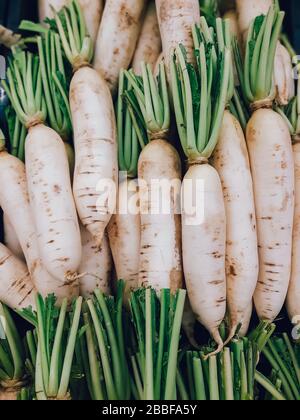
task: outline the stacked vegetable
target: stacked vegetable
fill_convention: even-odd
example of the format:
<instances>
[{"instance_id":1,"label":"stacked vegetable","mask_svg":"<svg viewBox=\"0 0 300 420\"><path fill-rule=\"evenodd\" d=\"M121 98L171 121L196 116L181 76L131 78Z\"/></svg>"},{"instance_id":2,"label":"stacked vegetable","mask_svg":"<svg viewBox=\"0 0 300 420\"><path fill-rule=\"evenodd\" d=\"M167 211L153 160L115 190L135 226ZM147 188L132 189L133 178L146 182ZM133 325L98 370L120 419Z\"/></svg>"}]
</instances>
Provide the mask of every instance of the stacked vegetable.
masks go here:
<instances>
[{"instance_id":1,"label":"stacked vegetable","mask_svg":"<svg viewBox=\"0 0 300 420\"><path fill-rule=\"evenodd\" d=\"M3 185L0 192L0 204L4 213L5 244L0 246L0 399L68 400L73 399L112 400L146 399L151 400L189 399L204 400L300 400L298 329L300 321L298 194L299 179L299 85L294 98L294 81L290 79L291 58L279 41L284 14L271 2L262 10L260 1L247 2L254 19L250 21L240 1L226 8L226 19L222 19L218 1L184 1L105 1L104 9L101 1L71 0L67 2L41 2L41 24L24 21L20 27L29 37L13 37L4 87L10 102L7 113L7 141L0 131L0 172ZM287 333L271 337L285 301L293 330L293 343ZM27 321L24 341L7 306L15 310ZM255 328L253 302L261 323ZM209 343L204 336L204 328L211 336Z\"/></svg>"}]
</instances>

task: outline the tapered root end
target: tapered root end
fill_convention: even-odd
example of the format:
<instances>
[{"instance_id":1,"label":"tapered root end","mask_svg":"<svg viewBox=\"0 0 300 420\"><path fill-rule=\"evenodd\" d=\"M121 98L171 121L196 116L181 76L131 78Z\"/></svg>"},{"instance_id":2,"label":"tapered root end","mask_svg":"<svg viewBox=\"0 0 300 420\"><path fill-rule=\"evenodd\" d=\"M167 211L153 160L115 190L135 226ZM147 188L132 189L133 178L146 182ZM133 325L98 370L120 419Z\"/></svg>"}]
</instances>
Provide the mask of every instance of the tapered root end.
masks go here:
<instances>
[{"instance_id":1,"label":"tapered root end","mask_svg":"<svg viewBox=\"0 0 300 420\"><path fill-rule=\"evenodd\" d=\"M213 352L209 354L205 357L206 360L213 356L215 356L220 353L223 349L224 347L224 343L221 337L218 329L215 330L211 332L211 334L212 337L218 346L216 350Z\"/></svg>"},{"instance_id":2,"label":"tapered root end","mask_svg":"<svg viewBox=\"0 0 300 420\"><path fill-rule=\"evenodd\" d=\"M237 331L238 325L233 325L235 326L232 326L229 332L229 335L224 344L224 347L228 345L232 340L235 336Z\"/></svg>"}]
</instances>

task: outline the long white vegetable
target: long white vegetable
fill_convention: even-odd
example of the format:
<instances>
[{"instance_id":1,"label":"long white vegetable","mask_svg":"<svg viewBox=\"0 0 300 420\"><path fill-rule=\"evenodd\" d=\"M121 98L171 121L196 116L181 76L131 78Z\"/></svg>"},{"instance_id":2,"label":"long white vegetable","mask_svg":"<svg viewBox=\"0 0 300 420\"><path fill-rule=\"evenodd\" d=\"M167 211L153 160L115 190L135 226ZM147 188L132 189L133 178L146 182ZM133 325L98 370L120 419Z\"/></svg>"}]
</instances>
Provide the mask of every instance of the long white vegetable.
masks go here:
<instances>
[{"instance_id":1,"label":"long white vegetable","mask_svg":"<svg viewBox=\"0 0 300 420\"><path fill-rule=\"evenodd\" d=\"M226 261L227 283L227 304L230 320L230 330L229 338L233 337L238 326L243 320L251 302L257 284L258 274L258 261L257 242L256 221L252 179L250 171L250 164L244 135L241 127L236 118L227 111L225 111L217 147L214 153L212 164L219 174L222 184L225 204L227 224Z\"/></svg>"},{"instance_id":2,"label":"long white vegetable","mask_svg":"<svg viewBox=\"0 0 300 420\"><path fill-rule=\"evenodd\" d=\"M8 216L5 213L3 216L4 239L4 243L7 247L13 254L14 255L21 260L24 260L24 254L18 238L13 226L12 225L10 221Z\"/></svg>"},{"instance_id":3,"label":"long white vegetable","mask_svg":"<svg viewBox=\"0 0 300 420\"><path fill-rule=\"evenodd\" d=\"M25 152L26 156L26 171L30 203L39 244L39 248L43 263L51 275L61 281L75 279L81 260L81 240L76 210L72 194L68 162L63 141L54 130L40 124L29 129L29 133L26 140Z\"/></svg>"},{"instance_id":4,"label":"long white vegetable","mask_svg":"<svg viewBox=\"0 0 300 420\"><path fill-rule=\"evenodd\" d=\"M1 25L0 26L0 45L3 45L9 48L19 42L21 38L21 35L13 33L11 30Z\"/></svg>"},{"instance_id":5,"label":"long white vegetable","mask_svg":"<svg viewBox=\"0 0 300 420\"><path fill-rule=\"evenodd\" d=\"M259 317L264 320L272 321L277 317L281 310L285 300L289 284L291 270L292 236L294 209L294 169L293 156L290 135L287 124L281 116L271 109L273 88L272 84L273 66L276 46L283 19L283 14L272 7L266 17L261 21L257 31L253 32L253 28L259 21L252 22L250 30L247 45L244 79L243 83L248 100L253 103L252 107L254 112L247 126L246 135L253 179L257 222L259 258L259 277L254 299L255 306ZM257 66L248 66L250 62L258 62ZM254 47L254 54L251 58L250 52Z\"/></svg>"},{"instance_id":6,"label":"long white vegetable","mask_svg":"<svg viewBox=\"0 0 300 420\"><path fill-rule=\"evenodd\" d=\"M220 178L216 170L208 163L217 143L226 103L231 64L230 51L224 47L220 52L216 50L209 39L201 36L201 29L195 26L195 48L202 66L193 73L193 68L189 65L190 73L185 71L188 65L185 55L180 47L176 48L176 61L173 60L171 69L174 106L178 128L183 149L188 159L189 168L184 178L182 189L183 204L182 215L182 238L184 271L187 289L192 309L198 321L203 324L217 344L217 352L221 351L223 344L219 329L226 313L226 286L225 263L226 241L226 218L223 194ZM195 72L200 71L202 82L201 86L193 83L197 78ZM219 88L212 97L210 89L218 81ZM206 33L211 34L213 30L208 28L204 18L200 21L207 29ZM212 63L214 59L219 60L219 68ZM212 69L209 83L207 76L208 69ZM200 107L194 102L195 98L200 98ZM213 48L212 54L205 54Z\"/></svg>"},{"instance_id":7,"label":"long white vegetable","mask_svg":"<svg viewBox=\"0 0 300 420\"><path fill-rule=\"evenodd\" d=\"M104 78L113 94L117 94L117 87L120 70L128 68L132 60L141 27L142 15L146 3L145 0L107 0L105 4L103 15L96 43L94 62L94 67Z\"/></svg>"},{"instance_id":8,"label":"long white vegetable","mask_svg":"<svg viewBox=\"0 0 300 420\"><path fill-rule=\"evenodd\" d=\"M21 309L30 306L35 307L35 289L31 280L30 275L25 264L12 254L10 250L0 243L0 301L13 309Z\"/></svg>"},{"instance_id":9,"label":"long white vegetable","mask_svg":"<svg viewBox=\"0 0 300 420\"><path fill-rule=\"evenodd\" d=\"M73 190L77 210L83 226L87 228L94 237L98 245L101 245L105 230L115 209L116 204L118 173L116 129L114 110L111 94L105 81L98 72L89 66L93 55L92 43L84 26L79 30L80 23L83 19L82 12L77 1L73 0L66 10L66 16L71 22L71 15L75 15L78 20L66 28L57 14L55 17L64 50L75 73L72 79L70 89L70 104L73 123L75 152L76 157ZM77 30L80 35L79 43L75 48L70 46L69 41Z\"/></svg>"},{"instance_id":10,"label":"long white vegetable","mask_svg":"<svg viewBox=\"0 0 300 420\"><path fill-rule=\"evenodd\" d=\"M179 44L183 44L186 47L188 62L195 62L193 41L192 36L192 26L199 22L200 15L199 0L156 0L156 6L162 41L163 50L167 71L168 80L170 81L170 60L171 60L175 49Z\"/></svg>"},{"instance_id":11,"label":"long white vegetable","mask_svg":"<svg viewBox=\"0 0 300 420\"><path fill-rule=\"evenodd\" d=\"M111 288L110 286L112 274L112 258L107 235L104 236L101 247L98 246L90 233L85 228L81 228L82 245L83 247L81 264L79 268L80 278L80 295L87 298L92 298L95 289L99 289L107 295L111 295Z\"/></svg>"},{"instance_id":12,"label":"long white vegetable","mask_svg":"<svg viewBox=\"0 0 300 420\"><path fill-rule=\"evenodd\" d=\"M103 0L78 0L79 3L83 11L84 16L89 33L93 41L97 40L96 39L103 11ZM52 7L57 11L68 4L68 0L39 0L39 19L42 24L46 17L51 18L53 17L53 12Z\"/></svg>"},{"instance_id":13,"label":"long white vegetable","mask_svg":"<svg viewBox=\"0 0 300 420\"><path fill-rule=\"evenodd\" d=\"M290 99L294 96L295 92L291 59L285 47L278 42L274 65L276 93L276 101L281 105L287 105ZM266 15L273 4L273 0L236 0L236 4L238 15L239 27L245 43L247 39L247 35L250 24L257 16Z\"/></svg>"},{"instance_id":14,"label":"long white vegetable","mask_svg":"<svg viewBox=\"0 0 300 420\"><path fill-rule=\"evenodd\" d=\"M4 151L0 153L0 172L3 184L10 187L0 189L0 205L5 213L9 214L10 220L20 242L32 280L36 288L42 295L46 296L51 293L56 293L60 302L63 297L71 298L79 292L74 283L70 285L68 281L59 281L53 278L45 269L42 264L39 253L38 242L28 195L25 167L21 161Z\"/></svg>"},{"instance_id":15,"label":"long white vegetable","mask_svg":"<svg viewBox=\"0 0 300 420\"><path fill-rule=\"evenodd\" d=\"M150 65L153 71L157 61L162 49L161 39L155 4L155 0L150 0L147 8L145 17L142 28L136 48L133 59L132 67L135 74L141 75L141 62L144 62Z\"/></svg>"},{"instance_id":16,"label":"long white vegetable","mask_svg":"<svg viewBox=\"0 0 300 420\"><path fill-rule=\"evenodd\" d=\"M295 213L294 217L293 240L292 265L292 270L290 283L286 303L289 316L292 323L295 319L297 323L299 323L299 319L296 318L300 316L300 247L300 194L299 196L300 188L300 144L298 139L293 145L293 150L295 169Z\"/></svg>"}]
</instances>

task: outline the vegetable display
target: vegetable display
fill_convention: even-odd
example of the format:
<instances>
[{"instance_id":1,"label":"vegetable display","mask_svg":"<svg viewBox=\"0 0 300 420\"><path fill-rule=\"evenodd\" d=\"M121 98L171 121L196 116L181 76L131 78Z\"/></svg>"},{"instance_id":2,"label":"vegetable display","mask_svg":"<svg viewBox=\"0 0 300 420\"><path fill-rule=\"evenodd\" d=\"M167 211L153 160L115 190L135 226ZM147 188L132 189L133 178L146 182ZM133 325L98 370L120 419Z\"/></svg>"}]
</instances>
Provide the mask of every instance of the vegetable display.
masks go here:
<instances>
[{"instance_id":1,"label":"vegetable display","mask_svg":"<svg viewBox=\"0 0 300 420\"><path fill-rule=\"evenodd\" d=\"M0 133L0 208L0 400L80 401L115 401L104 410L118 412L118 399L125 410L136 401L175 401L300 401L300 84L295 49L282 29L284 13L280 11L280 0L105 0L42 0L38 2L39 22L24 20L19 25L20 34L0 26L0 42L6 63L1 80L3 94Z\"/></svg>"}]
</instances>

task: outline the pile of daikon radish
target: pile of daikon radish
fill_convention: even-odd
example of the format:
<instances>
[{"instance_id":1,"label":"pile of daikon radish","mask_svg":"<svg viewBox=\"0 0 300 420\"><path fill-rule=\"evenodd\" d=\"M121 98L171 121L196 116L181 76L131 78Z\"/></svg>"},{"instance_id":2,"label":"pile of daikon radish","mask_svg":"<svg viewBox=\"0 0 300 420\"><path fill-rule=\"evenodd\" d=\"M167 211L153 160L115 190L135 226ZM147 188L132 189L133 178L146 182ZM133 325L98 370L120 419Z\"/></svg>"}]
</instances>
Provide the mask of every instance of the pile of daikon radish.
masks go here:
<instances>
[{"instance_id":1,"label":"pile of daikon radish","mask_svg":"<svg viewBox=\"0 0 300 420\"><path fill-rule=\"evenodd\" d=\"M237 0L234 8L226 11L225 20L217 19L213 31L200 14L199 0L39 0L40 20L48 32L50 22L62 54L57 56L57 66L73 76L66 87L73 130L75 167L70 176L70 161L66 152L66 140L51 121L51 111L60 122L59 110L50 105L53 74L40 50L37 64L29 53L18 55L18 37L13 48L13 63L4 86L18 119L26 129L25 163L6 151L3 135L1 141L0 166L1 181L0 204L4 213L5 242L0 247L0 301L15 309L34 305L36 291L45 296L54 292L60 302L80 295L89 297L97 287L107 294L113 293L116 278L126 281L127 294L140 287L153 287L159 294L162 289L170 288L172 292L186 287L188 296L183 325L192 342L195 318L207 329L221 351L224 344L219 332L220 323L226 321L228 342L237 334L246 335L252 314L253 303L260 319L272 322L279 316L286 299L291 322L300 321L300 278L298 256L300 251L299 214L299 137L297 124L289 125L285 107L295 97L291 55L279 41L283 15L272 0ZM230 105L236 89L242 90L242 100L253 113L244 132ZM163 191L160 204L150 200L156 190L152 180L173 185ZM46 42L45 55L58 53L55 45ZM194 215L185 213L188 207L203 217L194 224ZM135 199L137 212L126 211ZM118 181L119 170L127 172L126 176ZM45 36L41 25L37 30L41 39ZM182 147L178 147L175 119ZM161 210L169 203L168 215ZM184 205L177 211L181 195Z\"/></svg>"}]
</instances>

